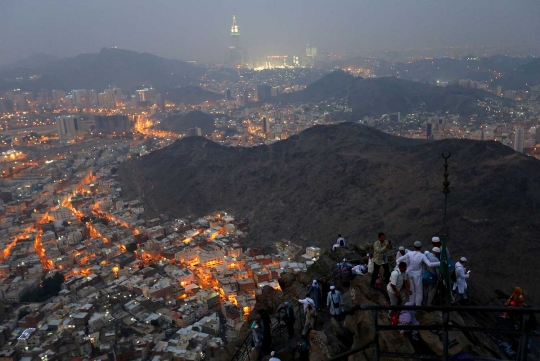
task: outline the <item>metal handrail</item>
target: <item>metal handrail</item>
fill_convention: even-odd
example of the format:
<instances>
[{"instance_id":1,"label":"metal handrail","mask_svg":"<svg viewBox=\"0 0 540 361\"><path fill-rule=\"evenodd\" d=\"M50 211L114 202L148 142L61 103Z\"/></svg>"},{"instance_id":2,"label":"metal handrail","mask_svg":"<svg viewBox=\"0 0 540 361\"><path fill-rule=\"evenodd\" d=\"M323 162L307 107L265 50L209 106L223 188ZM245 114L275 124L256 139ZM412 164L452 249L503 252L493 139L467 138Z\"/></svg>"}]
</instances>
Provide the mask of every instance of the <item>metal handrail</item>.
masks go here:
<instances>
[{"instance_id":1,"label":"metal handrail","mask_svg":"<svg viewBox=\"0 0 540 361\"><path fill-rule=\"evenodd\" d=\"M401 358L432 360L441 360L441 356L387 352L382 352L379 348L379 331L400 330L420 330L443 331L443 348L445 347L444 342L449 332L466 332L503 333L515 335L520 335L517 356L518 361L527 361L528 345L529 336L540 336L540 330L534 330L529 322L532 314L540 313L540 307L506 307L484 306L403 306L381 305L359 305L354 307L346 313L352 314L358 310L368 311L372 312L372 318L375 329L374 337L372 343L374 347L374 359L378 361L380 357ZM455 325L450 323L450 312L500 312L513 313L521 315L521 327L516 329L493 328ZM443 320L442 324L417 325L379 325L377 311L389 311L398 311L409 310L438 311L442 312ZM443 352L442 360L448 360L448 352ZM348 355L363 351L359 349L349 351ZM331 360L336 360L344 359L340 354ZM481 358L472 358L475 360L488 360Z\"/></svg>"},{"instance_id":2,"label":"metal handrail","mask_svg":"<svg viewBox=\"0 0 540 361\"><path fill-rule=\"evenodd\" d=\"M251 328L246 337L239 347L234 355L231 359L233 361L243 361L248 356L252 348L248 347L251 343L252 335L252 331ZM337 266L333 265L329 267L330 272L324 277L329 278L330 282L334 280L337 275ZM308 285L301 290L294 296L285 299L290 302L295 298L309 289L310 285ZM272 324L271 322L270 328L273 329L279 322L279 317L275 317L278 313L276 312L270 317L276 319ZM300 303L296 302L294 306L291 307L296 308L295 314L303 315L300 311L301 307Z\"/></svg>"}]
</instances>

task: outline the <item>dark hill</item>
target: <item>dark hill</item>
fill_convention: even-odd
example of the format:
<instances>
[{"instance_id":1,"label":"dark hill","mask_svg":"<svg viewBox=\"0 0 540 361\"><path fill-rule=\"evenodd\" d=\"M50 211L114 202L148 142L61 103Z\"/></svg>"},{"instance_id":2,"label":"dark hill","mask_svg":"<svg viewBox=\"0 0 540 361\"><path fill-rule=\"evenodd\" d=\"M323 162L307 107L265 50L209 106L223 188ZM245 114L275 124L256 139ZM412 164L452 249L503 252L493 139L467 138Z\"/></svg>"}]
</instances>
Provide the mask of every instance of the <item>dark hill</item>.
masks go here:
<instances>
[{"instance_id":1,"label":"dark hill","mask_svg":"<svg viewBox=\"0 0 540 361\"><path fill-rule=\"evenodd\" d=\"M495 83L497 85L501 85L504 89L523 90L528 90L531 86L540 84L540 59L534 59L520 66L514 70L505 74L499 79Z\"/></svg>"},{"instance_id":2,"label":"dark hill","mask_svg":"<svg viewBox=\"0 0 540 361\"><path fill-rule=\"evenodd\" d=\"M193 85L187 85L189 86L175 88L170 90L163 94L164 98L169 101L179 104L181 103L189 105L196 105L206 102L204 101L215 102L224 98L222 95L204 89Z\"/></svg>"},{"instance_id":3,"label":"dark hill","mask_svg":"<svg viewBox=\"0 0 540 361\"><path fill-rule=\"evenodd\" d=\"M308 85L304 90L297 92L285 94L277 97L275 101L292 102L318 102L338 97L342 94L343 91L354 83L355 79L351 74L340 70L338 70L324 76L318 80Z\"/></svg>"},{"instance_id":4,"label":"dark hill","mask_svg":"<svg viewBox=\"0 0 540 361\"><path fill-rule=\"evenodd\" d=\"M332 126L316 126L286 140L271 145L251 148L226 148L202 138L187 138L139 159L124 163L119 172L119 180L126 198L143 196L147 210L158 213L163 212L176 216L200 215L220 209L229 210L237 215L249 215L253 239L258 242L272 242L286 238L303 245L330 247L339 231L352 243L361 244L375 242L377 232L384 231L394 244L410 246L417 239L427 246L432 236L440 234L443 224L442 151L451 151L450 166L451 190L449 208L450 250L454 257L466 256L473 271L470 281L477 285L510 290L517 285L524 287L530 301L532 295L540 302L540 286L533 271L540 249L538 238L540 223L537 213L540 209L540 162L515 152L499 143L461 140L429 142L394 137L364 126L347 123Z\"/></svg>"},{"instance_id":5,"label":"dark hill","mask_svg":"<svg viewBox=\"0 0 540 361\"><path fill-rule=\"evenodd\" d=\"M157 125L154 128L161 130L172 132L178 134L185 133L188 129L197 127L201 128L202 135L210 135L214 129L214 118L217 116L198 111L191 111L187 113L179 115L172 115L168 116Z\"/></svg>"},{"instance_id":6,"label":"dark hill","mask_svg":"<svg viewBox=\"0 0 540 361\"><path fill-rule=\"evenodd\" d=\"M202 75L203 69L182 61L162 58L148 53L143 53L113 48L108 49L104 48L98 53L87 53L68 58L64 58L49 62L36 68L19 68L0 71L0 79L10 80L19 77L24 79L18 83L21 89L37 91L41 89L59 89L69 91L75 89L92 89L101 90L112 85L131 89L145 85L150 85L160 88L171 88L188 84ZM28 77L32 75L39 75L38 79L30 81Z\"/></svg>"},{"instance_id":7,"label":"dark hill","mask_svg":"<svg viewBox=\"0 0 540 361\"><path fill-rule=\"evenodd\" d=\"M21 59L15 62L7 64L0 65L0 70L19 69L33 69L48 65L50 63L59 59L53 55L43 54L36 54L27 58Z\"/></svg>"},{"instance_id":8,"label":"dark hill","mask_svg":"<svg viewBox=\"0 0 540 361\"><path fill-rule=\"evenodd\" d=\"M364 79L359 77L355 78L349 74L342 71L336 71L325 76L318 81L311 84L304 90L299 92L286 94L276 98L275 102L319 102L323 100L346 99L356 117L375 116L396 112L408 113L421 107L428 111L447 111L455 114L468 115L483 112L477 105L478 100L482 100L491 95L483 91L462 88L457 86L440 87L420 82L406 80L393 77L370 78Z\"/></svg>"}]
</instances>

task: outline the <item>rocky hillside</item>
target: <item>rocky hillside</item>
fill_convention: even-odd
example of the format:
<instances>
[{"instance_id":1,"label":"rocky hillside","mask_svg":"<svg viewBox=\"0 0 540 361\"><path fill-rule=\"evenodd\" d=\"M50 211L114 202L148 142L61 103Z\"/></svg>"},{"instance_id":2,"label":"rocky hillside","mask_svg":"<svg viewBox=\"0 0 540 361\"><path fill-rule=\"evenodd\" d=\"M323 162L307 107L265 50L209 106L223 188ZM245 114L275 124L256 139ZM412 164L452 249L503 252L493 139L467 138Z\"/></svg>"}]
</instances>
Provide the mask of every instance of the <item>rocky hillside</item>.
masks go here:
<instances>
[{"instance_id":1,"label":"rocky hillside","mask_svg":"<svg viewBox=\"0 0 540 361\"><path fill-rule=\"evenodd\" d=\"M466 115L482 113L483 109L477 105L478 101L493 96L487 92L473 89L466 89L458 86L440 87L426 83L401 79L393 77L385 77L364 79L359 77L355 78L349 74L342 71L334 71L308 86L305 90L294 93L284 94L275 98L274 102L292 103L297 102L319 102L325 100L345 99L353 111L354 117L375 116L396 112L406 114L419 109L430 111L447 111L455 114Z\"/></svg>"},{"instance_id":2,"label":"rocky hillside","mask_svg":"<svg viewBox=\"0 0 540 361\"><path fill-rule=\"evenodd\" d=\"M360 244L376 241L377 232L383 231L397 245L409 246L418 239L428 246L430 238L442 232L444 209L442 151L451 151L450 166L451 193L449 197L449 248L455 258L463 255L469 258L472 271L471 282L485 286L492 292L496 288L510 290L518 284L523 287L530 302L540 295L540 287L533 272L528 271L535 263L540 246L537 241L540 225L536 212L540 209L540 162L515 152L499 143L461 140L429 142L394 137L365 126L349 123L313 127L298 135L272 145L249 148L225 148L203 138L186 138L140 159L126 162L119 172L119 179L126 198L142 197L148 210L177 216L200 215L219 209L229 210L239 216L249 215L253 240L270 242L286 238L303 245L331 246L338 232L344 234L349 242Z\"/></svg>"}]
</instances>

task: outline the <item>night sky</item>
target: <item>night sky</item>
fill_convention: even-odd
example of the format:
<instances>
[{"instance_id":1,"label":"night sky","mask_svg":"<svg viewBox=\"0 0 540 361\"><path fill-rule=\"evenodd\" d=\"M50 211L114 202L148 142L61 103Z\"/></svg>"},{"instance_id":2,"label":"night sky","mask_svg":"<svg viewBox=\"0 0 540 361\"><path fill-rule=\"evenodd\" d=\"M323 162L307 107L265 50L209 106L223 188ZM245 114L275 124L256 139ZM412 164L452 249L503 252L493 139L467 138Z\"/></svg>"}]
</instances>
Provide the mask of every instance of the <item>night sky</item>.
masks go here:
<instances>
[{"instance_id":1,"label":"night sky","mask_svg":"<svg viewBox=\"0 0 540 361\"><path fill-rule=\"evenodd\" d=\"M301 54L308 43L333 51L352 55L374 50L463 45L504 45L511 50L516 47L538 49L540 44L540 1L536 0L335 0L278 0L268 1L246 0L37 0L0 0L0 64L14 61L38 53L45 53L60 56L72 56L84 52L97 52L103 47L117 46L125 49L148 52L170 58L212 62L221 59L229 42L229 34L233 13L237 18L243 43L253 55L285 54Z\"/></svg>"}]
</instances>

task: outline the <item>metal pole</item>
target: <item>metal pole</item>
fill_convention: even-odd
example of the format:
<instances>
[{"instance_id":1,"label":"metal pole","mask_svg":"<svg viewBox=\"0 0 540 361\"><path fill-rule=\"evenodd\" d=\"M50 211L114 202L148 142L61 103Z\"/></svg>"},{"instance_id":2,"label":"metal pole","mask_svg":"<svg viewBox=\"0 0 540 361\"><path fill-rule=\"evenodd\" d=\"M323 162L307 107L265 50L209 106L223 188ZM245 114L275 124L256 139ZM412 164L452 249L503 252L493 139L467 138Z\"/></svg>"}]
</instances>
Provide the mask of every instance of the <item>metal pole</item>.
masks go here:
<instances>
[{"instance_id":1,"label":"metal pole","mask_svg":"<svg viewBox=\"0 0 540 361\"><path fill-rule=\"evenodd\" d=\"M526 361L527 359L528 347L528 330L529 332L528 324L530 319L530 315L526 313L522 315L522 323L521 327L522 333L519 342L517 360L520 361Z\"/></svg>"},{"instance_id":2,"label":"metal pole","mask_svg":"<svg viewBox=\"0 0 540 361\"><path fill-rule=\"evenodd\" d=\"M378 319L378 313L375 309L374 311L373 309L372 314L374 326L374 336L373 340L374 346L374 359L375 361L379 361L379 356L380 352L379 345L379 340Z\"/></svg>"},{"instance_id":3,"label":"metal pole","mask_svg":"<svg viewBox=\"0 0 540 361\"><path fill-rule=\"evenodd\" d=\"M447 361L450 359L448 358L449 352L448 348L449 342L449 329L448 331L449 317L450 315L448 311L444 311L442 317L443 315L443 361Z\"/></svg>"},{"instance_id":4,"label":"metal pole","mask_svg":"<svg viewBox=\"0 0 540 361\"><path fill-rule=\"evenodd\" d=\"M446 247L447 243L447 217L448 199L448 195L450 191L449 187L450 183L448 179L449 174L448 171L448 159L452 156L449 151L446 155L443 151L442 156L445 160L444 167L444 172L443 193L445 194L444 215L444 222L442 240L442 247L440 259L441 263L441 273L443 277L444 293L444 304L449 306L451 299L450 282L450 278L448 266L448 256Z\"/></svg>"}]
</instances>

